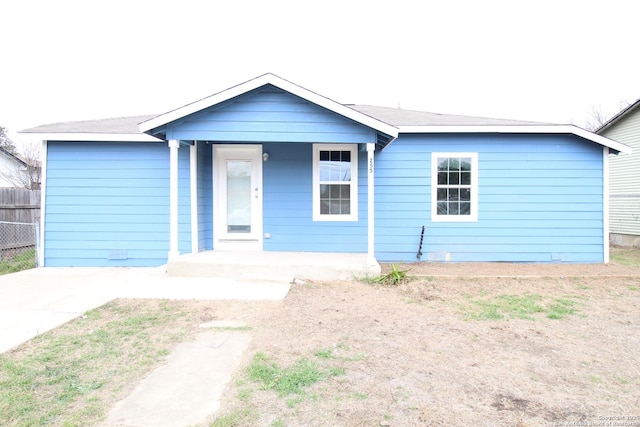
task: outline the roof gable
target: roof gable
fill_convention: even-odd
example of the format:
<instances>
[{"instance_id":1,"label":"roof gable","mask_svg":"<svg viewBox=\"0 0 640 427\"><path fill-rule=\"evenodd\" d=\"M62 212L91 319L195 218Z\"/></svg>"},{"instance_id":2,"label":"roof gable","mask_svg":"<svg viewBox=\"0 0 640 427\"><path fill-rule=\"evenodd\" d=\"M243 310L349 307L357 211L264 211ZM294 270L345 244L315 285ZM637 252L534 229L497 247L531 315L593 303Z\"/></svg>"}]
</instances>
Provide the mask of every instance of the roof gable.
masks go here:
<instances>
[{"instance_id":1,"label":"roof gable","mask_svg":"<svg viewBox=\"0 0 640 427\"><path fill-rule=\"evenodd\" d=\"M397 137L398 133L397 128L384 122L343 105L272 74L268 73L205 98L143 122L139 126L141 132L153 133L153 130L230 100L253 91L266 85L270 85L324 108L328 110L385 134L393 138Z\"/></svg>"},{"instance_id":2,"label":"roof gable","mask_svg":"<svg viewBox=\"0 0 640 427\"><path fill-rule=\"evenodd\" d=\"M376 130L324 108L272 85L268 84L161 126L150 131L154 135L159 135L165 139L246 142L329 142L362 143L373 142L376 138Z\"/></svg>"}]
</instances>

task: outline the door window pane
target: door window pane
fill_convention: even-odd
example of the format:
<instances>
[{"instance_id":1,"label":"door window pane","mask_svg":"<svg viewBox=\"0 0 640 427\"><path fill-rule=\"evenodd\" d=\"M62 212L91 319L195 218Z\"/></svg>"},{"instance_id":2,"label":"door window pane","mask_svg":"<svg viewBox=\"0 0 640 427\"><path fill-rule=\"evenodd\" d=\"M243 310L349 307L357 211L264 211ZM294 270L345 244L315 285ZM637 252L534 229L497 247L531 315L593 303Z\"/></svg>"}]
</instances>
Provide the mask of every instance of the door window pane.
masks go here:
<instances>
[{"instance_id":1,"label":"door window pane","mask_svg":"<svg viewBox=\"0 0 640 427\"><path fill-rule=\"evenodd\" d=\"M251 233L251 162L244 160L227 160L227 231L230 233Z\"/></svg>"}]
</instances>

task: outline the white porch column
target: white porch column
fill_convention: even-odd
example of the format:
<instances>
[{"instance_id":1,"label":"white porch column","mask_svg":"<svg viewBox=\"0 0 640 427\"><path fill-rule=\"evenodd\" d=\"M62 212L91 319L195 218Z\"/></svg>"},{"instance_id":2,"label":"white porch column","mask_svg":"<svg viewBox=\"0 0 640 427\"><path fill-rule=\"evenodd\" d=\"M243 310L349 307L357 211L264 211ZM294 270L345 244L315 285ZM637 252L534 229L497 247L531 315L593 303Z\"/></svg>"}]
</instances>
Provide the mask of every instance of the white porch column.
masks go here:
<instances>
[{"instance_id":1,"label":"white porch column","mask_svg":"<svg viewBox=\"0 0 640 427\"><path fill-rule=\"evenodd\" d=\"M610 171L609 158L609 147L603 147L603 247L604 263L607 264L610 262L610 250L609 246L610 226L610 180L609 175Z\"/></svg>"},{"instance_id":2,"label":"white porch column","mask_svg":"<svg viewBox=\"0 0 640 427\"><path fill-rule=\"evenodd\" d=\"M46 203L47 181L47 167L48 145L48 141L43 139L42 144L40 163L41 161L41 171L40 176L41 182L41 197L40 204L41 202L39 227L40 225L39 234L39 245L37 249L38 262L37 267L45 267L45 259L44 255L45 247L45 231Z\"/></svg>"},{"instance_id":3,"label":"white porch column","mask_svg":"<svg viewBox=\"0 0 640 427\"><path fill-rule=\"evenodd\" d=\"M168 144L170 151L170 181L169 196L170 207L169 248L169 252L168 256L169 260L175 259L179 256L178 243L178 150L181 143L177 140L169 140Z\"/></svg>"},{"instance_id":4,"label":"white porch column","mask_svg":"<svg viewBox=\"0 0 640 427\"><path fill-rule=\"evenodd\" d=\"M197 253L199 249L199 239L198 216L198 180L197 157L197 141L193 141L193 143L190 147L190 189L191 211L191 253Z\"/></svg>"},{"instance_id":5,"label":"white porch column","mask_svg":"<svg viewBox=\"0 0 640 427\"><path fill-rule=\"evenodd\" d=\"M375 143L367 143L367 162L368 192L368 242L367 263L370 265L376 265L374 239L375 230L374 211L374 161Z\"/></svg>"}]
</instances>

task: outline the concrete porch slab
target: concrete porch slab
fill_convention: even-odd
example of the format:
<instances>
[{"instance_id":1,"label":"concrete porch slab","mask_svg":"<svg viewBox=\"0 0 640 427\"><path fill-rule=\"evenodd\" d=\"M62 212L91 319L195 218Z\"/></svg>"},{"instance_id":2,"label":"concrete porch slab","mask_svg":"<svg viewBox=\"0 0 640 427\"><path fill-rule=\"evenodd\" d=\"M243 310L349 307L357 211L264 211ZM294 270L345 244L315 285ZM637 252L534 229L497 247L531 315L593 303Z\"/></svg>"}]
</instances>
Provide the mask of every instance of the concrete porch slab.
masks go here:
<instances>
[{"instance_id":1,"label":"concrete porch slab","mask_svg":"<svg viewBox=\"0 0 640 427\"><path fill-rule=\"evenodd\" d=\"M381 269L378 263L369 265L366 254L340 253L295 252L247 252L225 251L207 251L194 254L186 254L168 262L167 267L168 276L189 277L224 277L242 280L285 281L289 283L295 279L320 281L325 280L353 280L358 278L379 276Z\"/></svg>"}]
</instances>

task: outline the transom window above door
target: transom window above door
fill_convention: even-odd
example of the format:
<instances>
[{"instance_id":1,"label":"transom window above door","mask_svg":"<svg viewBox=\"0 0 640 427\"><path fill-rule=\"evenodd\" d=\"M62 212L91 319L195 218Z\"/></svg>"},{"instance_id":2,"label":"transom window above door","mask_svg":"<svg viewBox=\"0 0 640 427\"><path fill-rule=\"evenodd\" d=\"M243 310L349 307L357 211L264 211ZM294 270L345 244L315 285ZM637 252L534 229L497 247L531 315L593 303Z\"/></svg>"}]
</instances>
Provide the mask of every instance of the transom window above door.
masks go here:
<instances>
[{"instance_id":1,"label":"transom window above door","mask_svg":"<svg viewBox=\"0 0 640 427\"><path fill-rule=\"evenodd\" d=\"M357 144L314 144L313 149L313 221L357 221Z\"/></svg>"}]
</instances>

